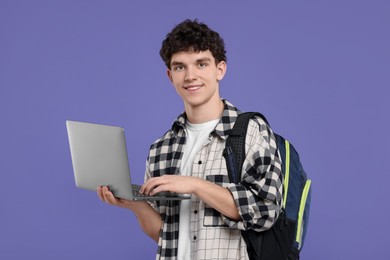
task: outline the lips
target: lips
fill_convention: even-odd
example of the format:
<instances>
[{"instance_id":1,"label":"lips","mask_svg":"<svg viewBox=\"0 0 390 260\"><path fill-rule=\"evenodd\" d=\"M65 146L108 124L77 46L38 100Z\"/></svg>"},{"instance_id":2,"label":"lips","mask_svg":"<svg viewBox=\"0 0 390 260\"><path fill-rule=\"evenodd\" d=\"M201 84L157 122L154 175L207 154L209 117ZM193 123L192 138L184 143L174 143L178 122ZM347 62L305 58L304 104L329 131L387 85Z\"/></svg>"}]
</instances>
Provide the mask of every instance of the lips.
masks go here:
<instances>
[{"instance_id":1,"label":"lips","mask_svg":"<svg viewBox=\"0 0 390 260\"><path fill-rule=\"evenodd\" d=\"M188 86L185 86L184 88L189 91L195 91L201 88L203 86L201 85L192 85Z\"/></svg>"}]
</instances>

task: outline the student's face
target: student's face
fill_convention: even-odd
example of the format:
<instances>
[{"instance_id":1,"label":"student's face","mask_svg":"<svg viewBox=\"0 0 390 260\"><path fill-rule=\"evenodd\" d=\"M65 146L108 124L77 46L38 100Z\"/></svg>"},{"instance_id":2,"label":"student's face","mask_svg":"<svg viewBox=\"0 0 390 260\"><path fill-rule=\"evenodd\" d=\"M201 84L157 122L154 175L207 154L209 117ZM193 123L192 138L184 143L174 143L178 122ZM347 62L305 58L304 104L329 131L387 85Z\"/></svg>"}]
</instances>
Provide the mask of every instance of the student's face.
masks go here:
<instances>
[{"instance_id":1,"label":"student's face","mask_svg":"<svg viewBox=\"0 0 390 260\"><path fill-rule=\"evenodd\" d=\"M171 59L171 65L167 72L168 76L180 97L183 99L185 106L196 107L213 101L220 102L219 87L219 82L223 77L226 71L226 63L223 61L217 64L211 52L208 49L207 51L195 52L179 52L174 54Z\"/></svg>"}]
</instances>

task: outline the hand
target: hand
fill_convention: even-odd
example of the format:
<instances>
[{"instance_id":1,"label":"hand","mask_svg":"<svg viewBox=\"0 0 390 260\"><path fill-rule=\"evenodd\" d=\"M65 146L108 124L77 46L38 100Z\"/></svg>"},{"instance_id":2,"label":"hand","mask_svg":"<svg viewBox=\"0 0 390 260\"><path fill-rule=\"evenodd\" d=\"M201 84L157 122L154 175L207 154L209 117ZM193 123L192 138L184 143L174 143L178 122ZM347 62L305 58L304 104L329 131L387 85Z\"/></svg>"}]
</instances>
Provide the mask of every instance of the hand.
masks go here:
<instances>
[{"instance_id":1,"label":"hand","mask_svg":"<svg viewBox=\"0 0 390 260\"><path fill-rule=\"evenodd\" d=\"M165 191L173 192L181 194L193 194L196 190L196 185L202 181L201 179L194 177L189 176L167 175L162 175L164 176L150 178L141 186L140 192L147 195L154 195L157 193Z\"/></svg>"},{"instance_id":2,"label":"hand","mask_svg":"<svg viewBox=\"0 0 390 260\"><path fill-rule=\"evenodd\" d=\"M98 187L97 190L98 198L99 196L100 200L108 204L118 206L120 207L134 210L134 207L139 205L141 202L132 201L118 198L114 196L112 192L110 191L108 187L104 186L102 187Z\"/></svg>"},{"instance_id":3,"label":"hand","mask_svg":"<svg viewBox=\"0 0 390 260\"><path fill-rule=\"evenodd\" d=\"M139 192L149 195L154 195L159 192L167 191L182 194L193 194L203 201L209 206L215 209L231 219L239 220L241 219L231 193L226 189L214 183L195 177L190 176L168 175L162 175L164 176L149 178L142 186Z\"/></svg>"}]
</instances>

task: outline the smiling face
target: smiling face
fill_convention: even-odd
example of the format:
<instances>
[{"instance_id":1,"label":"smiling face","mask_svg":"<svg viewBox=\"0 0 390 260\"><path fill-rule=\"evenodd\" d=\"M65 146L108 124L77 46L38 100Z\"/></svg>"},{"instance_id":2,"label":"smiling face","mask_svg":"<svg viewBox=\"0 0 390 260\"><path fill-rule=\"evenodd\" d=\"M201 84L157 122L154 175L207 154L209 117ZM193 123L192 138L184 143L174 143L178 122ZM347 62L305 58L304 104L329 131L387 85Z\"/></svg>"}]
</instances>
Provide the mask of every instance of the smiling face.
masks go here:
<instances>
[{"instance_id":1,"label":"smiling face","mask_svg":"<svg viewBox=\"0 0 390 260\"><path fill-rule=\"evenodd\" d=\"M220 103L219 86L219 82L225 74L226 70L226 64L223 60L217 64L211 52L208 49L207 51L193 52L178 52L172 55L170 67L167 71L168 76L180 97L181 97L184 103L186 110L195 109L202 106L209 107L207 106L213 107L216 103Z\"/></svg>"}]
</instances>

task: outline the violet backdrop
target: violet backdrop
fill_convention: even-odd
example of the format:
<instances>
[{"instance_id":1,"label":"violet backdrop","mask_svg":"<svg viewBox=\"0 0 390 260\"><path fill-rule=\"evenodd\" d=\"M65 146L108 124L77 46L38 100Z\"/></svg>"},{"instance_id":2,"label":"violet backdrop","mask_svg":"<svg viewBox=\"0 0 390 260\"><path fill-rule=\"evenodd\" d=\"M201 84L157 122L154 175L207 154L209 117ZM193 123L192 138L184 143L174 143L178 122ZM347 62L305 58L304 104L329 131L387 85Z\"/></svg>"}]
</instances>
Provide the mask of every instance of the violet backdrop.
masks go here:
<instances>
[{"instance_id":1,"label":"violet backdrop","mask_svg":"<svg viewBox=\"0 0 390 260\"><path fill-rule=\"evenodd\" d=\"M313 183L311 218L302 260L371 259L388 259L389 207L387 200L390 194L387 185L390 180L389 96L390 76L390 5L388 1L172 1L102 1L50 1L0 0L0 259L154 259L156 247L154 242L143 234L131 212L101 203L95 193L75 188L65 123L66 119L125 126L131 169L135 182L142 183L148 146L167 130L176 116L183 111L183 106L166 76L164 65L158 54L162 39L173 26L187 18L198 18L220 33L225 40L228 59L228 74L221 83L221 95L244 111L255 110L263 112L268 118L274 131L286 136L299 151L305 168Z\"/></svg>"}]
</instances>

